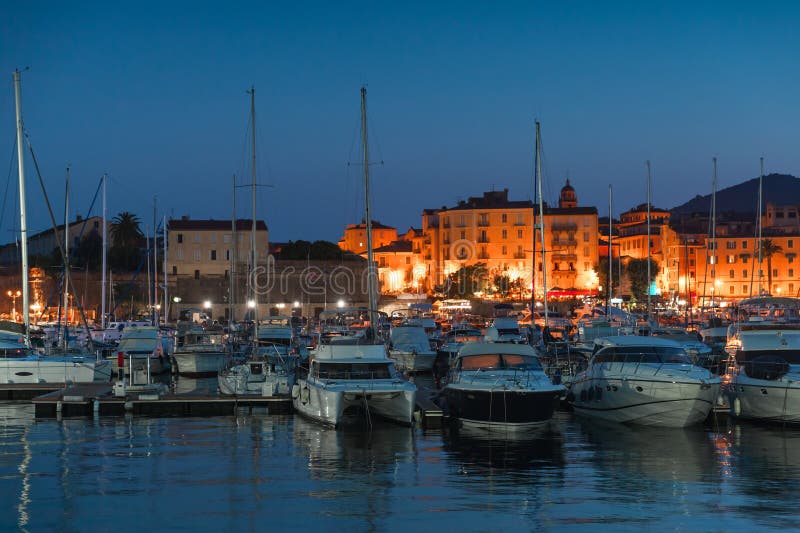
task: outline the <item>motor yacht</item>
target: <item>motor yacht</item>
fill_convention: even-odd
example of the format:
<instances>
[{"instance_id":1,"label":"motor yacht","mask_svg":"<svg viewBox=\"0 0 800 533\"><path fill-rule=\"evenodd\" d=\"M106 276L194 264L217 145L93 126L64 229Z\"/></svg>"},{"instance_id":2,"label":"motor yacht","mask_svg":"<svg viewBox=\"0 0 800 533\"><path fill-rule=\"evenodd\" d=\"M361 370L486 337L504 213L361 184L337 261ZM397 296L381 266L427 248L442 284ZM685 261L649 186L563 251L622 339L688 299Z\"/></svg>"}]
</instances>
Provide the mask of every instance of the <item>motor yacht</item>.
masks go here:
<instances>
[{"instance_id":1,"label":"motor yacht","mask_svg":"<svg viewBox=\"0 0 800 533\"><path fill-rule=\"evenodd\" d=\"M462 346L450 370L442 393L450 416L461 425L488 432L500 432L517 433L537 429L551 419L555 408L565 390L563 385L554 385L546 375L532 347L526 344L473 342Z\"/></svg>"},{"instance_id":2,"label":"motor yacht","mask_svg":"<svg viewBox=\"0 0 800 533\"><path fill-rule=\"evenodd\" d=\"M423 327L412 325L400 325L391 329L389 351L389 356L397 361L397 367L404 371L415 373L431 372L436 354L430 347L430 341Z\"/></svg>"},{"instance_id":3,"label":"motor yacht","mask_svg":"<svg viewBox=\"0 0 800 533\"><path fill-rule=\"evenodd\" d=\"M656 337L630 336L613 336L595 340L595 350L586 367L575 376L566 397L577 414L615 422L656 426L682 427L701 422L706 419L719 395L720 379L704 368L694 365L683 347L677 342Z\"/></svg>"}]
</instances>

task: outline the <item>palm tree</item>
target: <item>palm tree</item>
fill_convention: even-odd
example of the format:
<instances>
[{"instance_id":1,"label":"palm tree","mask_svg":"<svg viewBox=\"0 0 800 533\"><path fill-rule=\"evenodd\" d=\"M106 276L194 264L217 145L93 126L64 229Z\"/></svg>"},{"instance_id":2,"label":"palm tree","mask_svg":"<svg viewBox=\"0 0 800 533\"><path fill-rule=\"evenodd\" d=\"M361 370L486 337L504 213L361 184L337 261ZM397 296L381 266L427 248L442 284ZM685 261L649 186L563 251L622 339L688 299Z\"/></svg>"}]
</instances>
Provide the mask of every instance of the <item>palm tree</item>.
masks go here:
<instances>
[{"instance_id":1,"label":"palm tree","mask_svg":"<svg viewBox=\"0 0 800 533\"><path fill-rule=\"evenodd\" d=\"M774 255L779 254L783 252L782 247L776 244L770 239L761 239L760 254L761 258L767 260L768 272L768 292L772 293L773 288L772 285L772 264L771 260Z\"/></svg>"},{"instance_id":2,"label":"palm tree","mask_svg":"<svg viewBox=\"0 0 800 533\"><path fill-rule=\"evenodd\" d=\"M136 246L143 235L140 226L140 220L136 215L129 212L122 212L112 219L111 229L112 245L116 247L121 247Z\"/></svg>"},{"instance_id":3,"label":"palm tree","mask_svg":"<svg viewBox=\"0 0 800 533\"><path fill-rule=\"evenodd\" d=\"M112 265L112 268L135 269L139 261L139 249L140 241L144 236L140 228L140 220L136 215L129 212L122 212L113 219L111 225L111 232L112 244L110 252Z\"/></svg>"}]
</instances>

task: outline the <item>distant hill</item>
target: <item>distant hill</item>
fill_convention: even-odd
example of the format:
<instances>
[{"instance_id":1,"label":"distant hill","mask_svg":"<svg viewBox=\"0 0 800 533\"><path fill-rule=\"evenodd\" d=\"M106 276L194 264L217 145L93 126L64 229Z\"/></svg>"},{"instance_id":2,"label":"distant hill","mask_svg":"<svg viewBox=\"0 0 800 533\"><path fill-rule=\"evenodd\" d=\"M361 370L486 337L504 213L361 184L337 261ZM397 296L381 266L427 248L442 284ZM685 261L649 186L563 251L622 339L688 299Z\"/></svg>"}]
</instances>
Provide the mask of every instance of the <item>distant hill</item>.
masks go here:
<instances>
[{"instance_id":1,"label":"distant hill","mask_svg":"<svg viewBox=\"0 0 800 533\"><path fill-rule=\"evenodd\" d=\"M756 213L758 191L758 177L716 192L716 209L718 213L726 212L751 213ZM763 197L764 203L771 202L782 205L793 204L800 204L800 178L783 174L770 174L764 176L763 185ZM670 210L673 215L697 213L706 213L710 212L711 194L703 196L699 195L683 204Z\"/></svg>"}]
</instances>

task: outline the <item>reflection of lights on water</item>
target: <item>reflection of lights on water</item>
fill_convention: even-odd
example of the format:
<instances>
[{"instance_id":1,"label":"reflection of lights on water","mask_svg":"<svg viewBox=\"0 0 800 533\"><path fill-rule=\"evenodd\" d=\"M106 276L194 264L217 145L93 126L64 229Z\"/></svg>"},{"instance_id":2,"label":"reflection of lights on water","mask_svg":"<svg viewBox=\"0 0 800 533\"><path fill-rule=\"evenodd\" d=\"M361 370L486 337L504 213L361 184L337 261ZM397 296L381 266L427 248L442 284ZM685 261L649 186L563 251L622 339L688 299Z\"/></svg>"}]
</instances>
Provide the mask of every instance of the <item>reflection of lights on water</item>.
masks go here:
<instances>
[{"instance_id":1,"label":"reflection of lights on water","mask_svg":"<svg viewBox=\"0 0 800 533\"><path fill-rule=\"evenodd\" d=\"M30 503L30 475L27 471L32 458L30 444L26 437L28 431L26 427L22 438L24 454L23 458L18 470L22 477L22 490L19 499L19 503L17 507L18 513L18 527L23 530L28 523L30 518L28 513L27 508Z\"/></svg>"}]
</instances>

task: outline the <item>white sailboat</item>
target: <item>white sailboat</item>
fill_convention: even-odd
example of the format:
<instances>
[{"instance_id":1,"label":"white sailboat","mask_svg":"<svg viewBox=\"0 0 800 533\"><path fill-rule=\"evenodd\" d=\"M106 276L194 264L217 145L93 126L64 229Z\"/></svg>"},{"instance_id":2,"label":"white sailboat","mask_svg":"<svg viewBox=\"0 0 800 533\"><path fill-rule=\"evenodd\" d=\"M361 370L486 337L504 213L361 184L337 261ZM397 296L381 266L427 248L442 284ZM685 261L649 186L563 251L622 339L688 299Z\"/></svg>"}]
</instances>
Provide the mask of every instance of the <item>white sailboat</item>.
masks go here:
<instances>
[{"instance_id":1,"label":"white sailboat","mask_svg":"<svg viewBox=\"0 0 800 533\"><path fill-rule=\"evenodd\" d=\"M108 380L110 376L110 366L107 361L90 356L64 354L45 356L38 354L30 348L30 304L28 274L28 259L23 134L24 130L21 111L21 86L20 71L14 71L13 78L15 93L17 132L17 148L20 202L20 232L22 275L23 332L7 331L0 331L0 382L10 383L63 384L70 382L87 382Z\"/></svg>"},{"instance_id":2,"label":"white sailboat","mask_svg":"<svg viewBox=\"0 0 800 533\"><path fill-rule=\"evenodd\" d=\"M371 421L372 414L405 425L411 425L416 403L416 386L403 379L396 370L394 362L387 354L387 348L378 338L376 329L378 324L376 276L374 270L369 188L369 176L366 111L366 88L361 87L361 115L365 201L365 211L368 270L369 322L363 336L321 336L320 343L310 359L307 376L299 380L292 390L293 405L296 412L320 423L336 427L341 426L349 412L361 410L366 414L366 420Z\"/></svg>"}]
</instances>

